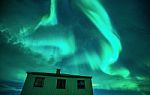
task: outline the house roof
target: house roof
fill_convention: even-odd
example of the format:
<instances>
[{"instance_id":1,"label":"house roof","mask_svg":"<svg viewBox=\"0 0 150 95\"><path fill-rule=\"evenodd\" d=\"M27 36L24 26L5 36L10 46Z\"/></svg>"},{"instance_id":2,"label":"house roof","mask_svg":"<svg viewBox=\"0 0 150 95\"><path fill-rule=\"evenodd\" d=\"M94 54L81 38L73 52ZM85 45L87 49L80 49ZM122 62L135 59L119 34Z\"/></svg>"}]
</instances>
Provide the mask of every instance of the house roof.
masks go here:
<instances>
[{"instance_id":1,"label":"house roof","mask_svg":"<svg viewBox=\"0 0 150 95\"><path fill-rule=\"evenodd\" d=\"M51 73L37 72L27 72L27 74L37 75L48 76L59 77L63 77L76 78L93 78L90 76L83 76L77 75L63 74Z\"/></svg>"}]
</instances>

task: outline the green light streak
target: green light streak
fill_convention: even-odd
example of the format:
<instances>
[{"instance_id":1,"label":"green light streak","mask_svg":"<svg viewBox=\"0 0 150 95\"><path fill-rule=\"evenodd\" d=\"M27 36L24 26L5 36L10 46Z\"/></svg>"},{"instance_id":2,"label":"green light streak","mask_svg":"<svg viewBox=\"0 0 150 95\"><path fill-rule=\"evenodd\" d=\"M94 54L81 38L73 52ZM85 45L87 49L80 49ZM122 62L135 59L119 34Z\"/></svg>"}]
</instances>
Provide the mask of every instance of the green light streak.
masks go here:
<instances>
[{"instance_id":1,"label":"green light streak","mask_svg":"<svg viewBox=\"0 0 150 95\"><path fill-rule=\"evenodd\" d=\"M99 64L101 61L100 57L99 56L96 52L85 52L85 55L88 62L89 62L92 69L99 69Z\"/></svg>"},{"instance_id":2,"label":"green light streak","mask_svg":"<svg viewBox=\"0 0 150 95\"><path fill-rule=\"evenodd\" d=\"M101 43L106 45L102 45L103 47L103 53L100 67L102 71L108 74L113 75L121 75L122 73L122 71L113 73L113 71L109 69L111 68L110 65L115 63L117 60L119 56L120 51L122 50L121 43L119 39L115 34L115 30L111 24L111 22L107 13L103 7L99 2L98 0L77 0L76 3L78 7L82 10L87 17L91 20L101 33L106 39L109 43L109 45L105 43ZM129 74L128 70L127 69L125 75L122 76L128 76Z\"/></svg>"},{"instance_id":3,"label":"green light streak","mask_svg":"<svg viewBox=\"0 0 150 95\"><path fill-rule=\"evenodd\" d=\"M69 54L72 54L74 51L74 45L73 47L71 42L70 44L70 40L63 39L59 38L61 39L56 39L52 40L54 39L46 40L48 39L42 40L27 40L23 42L26 47L30 47L31 50L38 53L45 55L46 55L45 57L47 58L51 56L49 55L54 52L52 51L56 52L60 52L61 57L62 56L65 56ZM58 49L58 50L56 49L57 47ZM49 53L50 51L51 53ZM49 52L48 51L49 49Z\"/></svg>"},{"instance_id":4,"label":"green light streak","mask_svg":"<svg viewBox=\"0 0 150 95\"><path fill-rule=\"evenodd\" d=\"M139 89L138 84L139 83L135 83L137 82L131 79L102 79L104 78L100 79L100 78L96 80L94 80L95 82L95 84L93 84L93 88L100 89L115 90L130 90L128 89L135 91L137 91ZM103 82L99 82L99 80L103 80Z\"/></svg>"},{"instance_id":5,"label":"green light streak","mask_svg":"<svg viewBox=\"0 0 150 95\"><path fill-rule=\"evenodd\" d=\"M98 0L92 0L94 1L86 0L76 0L78 1L74 1L84 13L93 23L98 29L101 34L102 34L107 41L100 41L102 52L100 56L99 53L85 51L83 56L84 56L93 70L97 69L101 69L104 73L111 75L119 75L125 77L126 77L131 73L125 68L121 67L117 69L112 66L118 59L120 51L122 50L121 43L119 39L116 34L116 32L112 25L108 15L104 8L103 7L99 2ZM59 31L63 32L61 27L60 29L56 31L55 30L56 34L50 33L51 34L53 34L48 37L43 39L28 39L22 40L22 42L26 47L30 47L31 50L38 53L42 54L47 60L50 58L51 54L54 56L56 56L56 55L61 57L70 55L74 53L76 49L74 37L74 35L72 34L67 37L63 35L61 36L58 35L62 33L58 33ZM49 26L57 24L56 7L57 0L51 0L50 14L48 16L44 16L40 22L37 26L34 31L38 30L39 26L48 26L51 28L53 28ZM22 29L22 31L23 33L29 30L30 29ZM57 55L53 54L55 50L55 52L56 53L57 51ZM73 63L77 63L78 62L80 61L76 61ZM45 47L49 47L51 48L46 48L45 50ZM76 60L80 60L81 61L80 59L76 59ZM55 49L53 48L57 48L57 50ZM58 59L57 57L56 60Z\"/></svg>"},{"instance_id":6,"label":"green light streak","mask_svg":"<svg viewBox=\"0 0 150 95\"><path fill-rule=\"evenodd\" d=\"M21 43L26 47L31 49L30 50L36 53L38 53L42 55L47 61L48 59L49 61L50 57L54 57L57 59L55 59L56 61L60 59L61 59L61 57L69 56L70 55L74 54L75 50L76 52L76 47L74 35L72 31L63 27L56 26L58 27L54 28L55 26L50 27L52 28L47 28L45 32L45 30L40 28L42 30L38 30L25 37L21 39ZM44 31L46 35L40 36L36 36L36 37L33 35L39 34L37 35L42 35L40 34ZM68 32L68 34L67 34L63 32ZM22 30L27 30L25 29L24 29ZM50 30L47 30L48 29Z\"/></svg>"},{"instance_id":7,"label":"green light streak","mask_svg":"<svg viewBox=\"0 0 150 95\"><path fill-rule=\"evenodd\" d=\"M57 20L57 0L50 0L50 11L48 15L43 16L43 17L39 23L35 28L35 30L40 26L47 26L56 25L58 23Z\"/></svg>"}]
</instances>

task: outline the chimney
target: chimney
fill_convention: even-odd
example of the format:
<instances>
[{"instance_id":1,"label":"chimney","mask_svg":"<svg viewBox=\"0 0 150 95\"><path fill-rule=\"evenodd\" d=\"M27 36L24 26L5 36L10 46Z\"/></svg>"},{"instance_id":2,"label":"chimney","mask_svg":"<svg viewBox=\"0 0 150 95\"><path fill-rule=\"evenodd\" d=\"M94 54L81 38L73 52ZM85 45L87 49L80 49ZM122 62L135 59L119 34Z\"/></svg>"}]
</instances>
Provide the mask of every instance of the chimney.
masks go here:
<instances>
[{"instance_id":1,"label":"chimney","mask_svg":"<svg viewBox=\"0 0 150 95\"><path fill-rule=\"evenodd\" d=\"M60 69L57 69L56 74L59 75L60 75Z\"/></svg>"}]
</instances>

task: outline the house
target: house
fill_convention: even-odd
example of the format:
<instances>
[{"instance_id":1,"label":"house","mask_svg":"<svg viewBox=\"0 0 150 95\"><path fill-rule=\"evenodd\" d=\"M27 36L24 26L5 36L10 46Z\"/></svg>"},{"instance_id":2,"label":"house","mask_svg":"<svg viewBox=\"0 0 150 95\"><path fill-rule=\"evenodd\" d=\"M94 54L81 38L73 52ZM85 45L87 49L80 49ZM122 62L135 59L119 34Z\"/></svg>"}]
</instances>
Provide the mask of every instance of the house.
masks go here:
<instances>
[{"instance_id":1,"label":"house","mask_svg":"<svg viewBox=\"0 0 150 95\"><path fill-rule=\"evenodd\" d=\"M26 79L22 90L21 95L93 95L92 84L91 78L93 77L87 76L81 76L77 75L63 74L60 73L60 69L57 69L56 73L49 73L33 72L27 72L27 77Z\"/></svg>"}]
</instances>

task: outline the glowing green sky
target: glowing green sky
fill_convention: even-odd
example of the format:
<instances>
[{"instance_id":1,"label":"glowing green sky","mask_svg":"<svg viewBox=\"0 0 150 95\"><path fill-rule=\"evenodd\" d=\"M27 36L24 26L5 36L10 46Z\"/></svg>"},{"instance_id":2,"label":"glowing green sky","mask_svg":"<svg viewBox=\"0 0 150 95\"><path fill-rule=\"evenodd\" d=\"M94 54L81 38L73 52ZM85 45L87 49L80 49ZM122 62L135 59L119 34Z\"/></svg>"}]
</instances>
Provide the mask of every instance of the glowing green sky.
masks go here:
<instances>
[{"instance_id":1,"label":"glowing green sky","mask_svg":"<svg viewBox=\"0 0 150 95\"><path fill-rule=\"evenodd\" d=\"M147 24L148 19L145 12L147 8L143 7L145 3L139 3L138 0L130 1L131 0L121 1L117 0L115 4L110 0L102 0L101 2L97 0L93 0L92 2L89 0L66 1L60 1L56 2L55 0L38 0L40 1L33 0L2 0L2 5L0 9L1 14L0 25L0 69L2 73L0 73L0 82L3 83L3 81L24 82L26 75L26 71L45 72L55 72L56 68L61 68L62 73L85 75L93 77L93 89L120 90L125 90L140 91L140 94L150 90L150 80L149 76L150 60L149 61L150 52L149 48L150 46L149 41L150 39L149 28ZM9 86L8 84L8 88L13 89ZM9 5L7 2L9 1Z\"/></svg>"}]
</instances>

